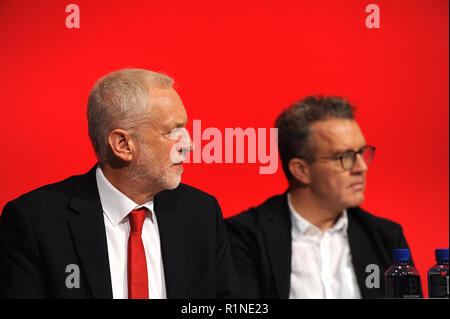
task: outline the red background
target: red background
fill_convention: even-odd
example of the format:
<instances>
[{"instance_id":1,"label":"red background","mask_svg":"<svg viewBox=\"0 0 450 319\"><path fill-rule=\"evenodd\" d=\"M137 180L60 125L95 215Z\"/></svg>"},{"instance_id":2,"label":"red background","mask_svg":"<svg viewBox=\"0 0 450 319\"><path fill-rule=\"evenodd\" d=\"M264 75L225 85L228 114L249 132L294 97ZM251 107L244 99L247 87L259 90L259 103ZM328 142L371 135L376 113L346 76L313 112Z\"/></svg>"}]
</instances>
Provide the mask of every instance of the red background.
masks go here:
<instances>
[{"instance_id":1,"label":"red background","mask_svg":"<svg viewBox=\"0 0 450 319\"><path fill-rule=\"evenodd\" d=\"M449 246L449 2L444 0L424 1L324 1L241 1L49 1L1 0L0 5L0 81L1 105L0 128L0 206L27 191L89 170L96 162L88 137L85 111L88 94L96 79L109 72L126 67L138 67L166 73L174 78L188 113L190 131L194 119L202 119L202 128L215 127L224 132L225 128L272 127L277 114L291 103L309 94L329 94L346 96L358 107L357 118L369 144L377 146L375 159L369 170L367 196L363 207L376 215L402 223L426 291L426 272L434 263L434 249ZM260 203L270 196L285 191L287 186L280 164L276 175L258 175L259 164L204 164L186 164L183 181L215 195L227 217ZM365 6L374 2L380 6L381 29L365 28ZM81 29L67 29L65 6L71 3L79 4Z\"/></svg>"}]
</instances>

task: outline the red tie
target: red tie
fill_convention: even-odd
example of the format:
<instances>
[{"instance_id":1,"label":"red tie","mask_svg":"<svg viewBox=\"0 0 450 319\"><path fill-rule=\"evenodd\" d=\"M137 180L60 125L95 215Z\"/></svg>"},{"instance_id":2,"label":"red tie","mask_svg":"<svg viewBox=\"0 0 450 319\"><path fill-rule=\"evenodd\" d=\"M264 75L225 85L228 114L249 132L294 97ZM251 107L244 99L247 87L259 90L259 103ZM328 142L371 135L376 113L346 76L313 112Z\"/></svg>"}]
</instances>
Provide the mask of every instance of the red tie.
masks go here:
<instances>
[{"instance_id":1,"label":"red tie","mask_svg":"<svg viewBox=\"0 0 450 319\"><path fill-rule=\"evenodd\" d=\"M137 210L133 210L129 215L130 228L130 234L128 242L128 299L148 299L148 279L146 257L141 235L144 221L147 211L145 207Z\"/></svg>"}]
</instances>

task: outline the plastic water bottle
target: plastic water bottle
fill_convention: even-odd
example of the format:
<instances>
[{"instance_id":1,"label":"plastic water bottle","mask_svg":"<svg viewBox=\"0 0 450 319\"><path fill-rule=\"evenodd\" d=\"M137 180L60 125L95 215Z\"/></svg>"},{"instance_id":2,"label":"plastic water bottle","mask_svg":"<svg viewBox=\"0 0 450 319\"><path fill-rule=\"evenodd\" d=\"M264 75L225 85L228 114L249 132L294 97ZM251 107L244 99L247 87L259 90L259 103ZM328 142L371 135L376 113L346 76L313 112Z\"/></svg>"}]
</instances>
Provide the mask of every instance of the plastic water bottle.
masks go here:
<instances>
[{"instance_id":1,"label":"plastic water bottle","mask_svg":"<svg viewBox=\"0 0 450 319\"><path fill-rule=\"evenodd\" d=\"M428 292L429 298L449 298L449 249L435 249L435 256L437 264L432 267L428 272Z\"/></svg>"},{"instance_id":2,"label":"plastic water bottle","mask_svg":"<svg viewBox=\"0 0 450 319\"><path fill-rule=\"evenodd\" d=\"M420 277L419 273L411 263L410 253L409 249L394 249L393 255L395 264L385 272L385 298L422 298L422 293Z\"/></svg>"}]
</instances>

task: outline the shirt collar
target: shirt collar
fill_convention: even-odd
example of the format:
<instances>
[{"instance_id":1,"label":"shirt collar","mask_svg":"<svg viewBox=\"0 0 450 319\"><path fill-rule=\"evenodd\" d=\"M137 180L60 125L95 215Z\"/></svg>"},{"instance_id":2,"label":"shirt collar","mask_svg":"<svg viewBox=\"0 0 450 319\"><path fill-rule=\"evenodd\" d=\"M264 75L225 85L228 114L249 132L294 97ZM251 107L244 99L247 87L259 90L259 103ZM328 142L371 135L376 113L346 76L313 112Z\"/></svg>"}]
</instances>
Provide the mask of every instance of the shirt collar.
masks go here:
<instances>
[{"instance_id":1,"label":"shirt collar","mask_svg":"<svg viewBox=\"0 0 450 319\"><path fill-rule=\"evenodd\" d=\"M331 231L342 232L346 234L347 233L348 223L348 214L346 209L344 209L341 215L337 221L330 230Z\"/></svg>"},{"instance_id":2,"label":"shirt collar","mask_svg":"<svg viewBox=\"0 0 450 319\"><path fill-rule=\"evenodd\" d=\"M125 219L131 211L144 207L148 209L148 213L152 222L154 222L153 215L153 210L154 204L152 199L146 203L139 205L122 193L110 183L103 173L99 165L98 164L96 171L96 178L101 204L105 214L113 226L117 225Z\"/></svg>"},{"instance_id":3,"label":"shirt collar","mask_svg":"<svg viewBox=\"0 0 450 319\"><path fill-rule=\"evenodd\" d=\"M321 234L321 230L316 226L312 224L300 215L294 208L291 203L290 193L288 191L287 196L288 205L291 215L292 225L297 229L300 235L307 234ZM325 232L340 232L346 235L348 226L348 218L347 211L344 209L341 215L335 224L329 229Z\"/></svg>"}]
</instances>

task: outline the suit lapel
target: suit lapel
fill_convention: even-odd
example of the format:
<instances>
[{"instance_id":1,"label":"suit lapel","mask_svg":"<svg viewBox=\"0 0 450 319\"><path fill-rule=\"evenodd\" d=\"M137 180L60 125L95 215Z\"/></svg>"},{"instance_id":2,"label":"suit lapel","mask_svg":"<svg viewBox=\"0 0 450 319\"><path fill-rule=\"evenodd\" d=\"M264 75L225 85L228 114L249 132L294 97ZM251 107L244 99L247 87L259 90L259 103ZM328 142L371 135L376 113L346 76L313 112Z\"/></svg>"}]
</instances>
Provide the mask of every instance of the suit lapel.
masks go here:
<instances>
[{"instance_id":1,"label":"suit lapel","mask_svg":"<svg viewBox=\"0 0 450 319\"><path fill-rule=\"evenodd\" d=\"M74 211L68 212L68 223L81 264L80 268L86 277L94 298L112 298L112 289L105 228L104 224L103 213L96 183L95 172L96 166L85 175L82 176L77 186L76 191L68 206Z\"/></svg>"},{"instance_id":2,"label":"suit lapel","mask_svg":"<svg viewBox=\"0 0 450 319\"><path fill-rule=\"evenodd\" d=\"M186 247L185 224L186 213L184 214L179 204L182 200L176 189L172 191L163 191L155 196L155 212L157 219L159 229L162 255L167 296L169 298L187 298L186 279Z\"/></svg>"},{"instance_id":3,"label":"suit lapel","mask_svg":"<svg viewBox=\"0 0 450 319\"><path fill-rule=\"evenodd\" d=\"M289 296L290 283L291 263L291 223L287 201L286 192L284 195L277 198L265 208L267 213L267 219L264 224L264 234L268 250L268 253L275 281L279 296L282 299L287 299Z\"/></svg>"},{"instance_id":4,"label":"suit lapel","mask_svg":"<svg viewBox=\"0 0 450 319\"><path fill-rule=\"evenodd\" d=\"M367 273L365 272L367 265L371 264L371 260L368 257L372 251L372 248L365 235L363 229L359 226L352 213L352 209L349 209L348 212L348 230L347 230L353 266L362 298L367 298L372 296L366 286L365 281Z\"/></svg>"}]
</instances>

